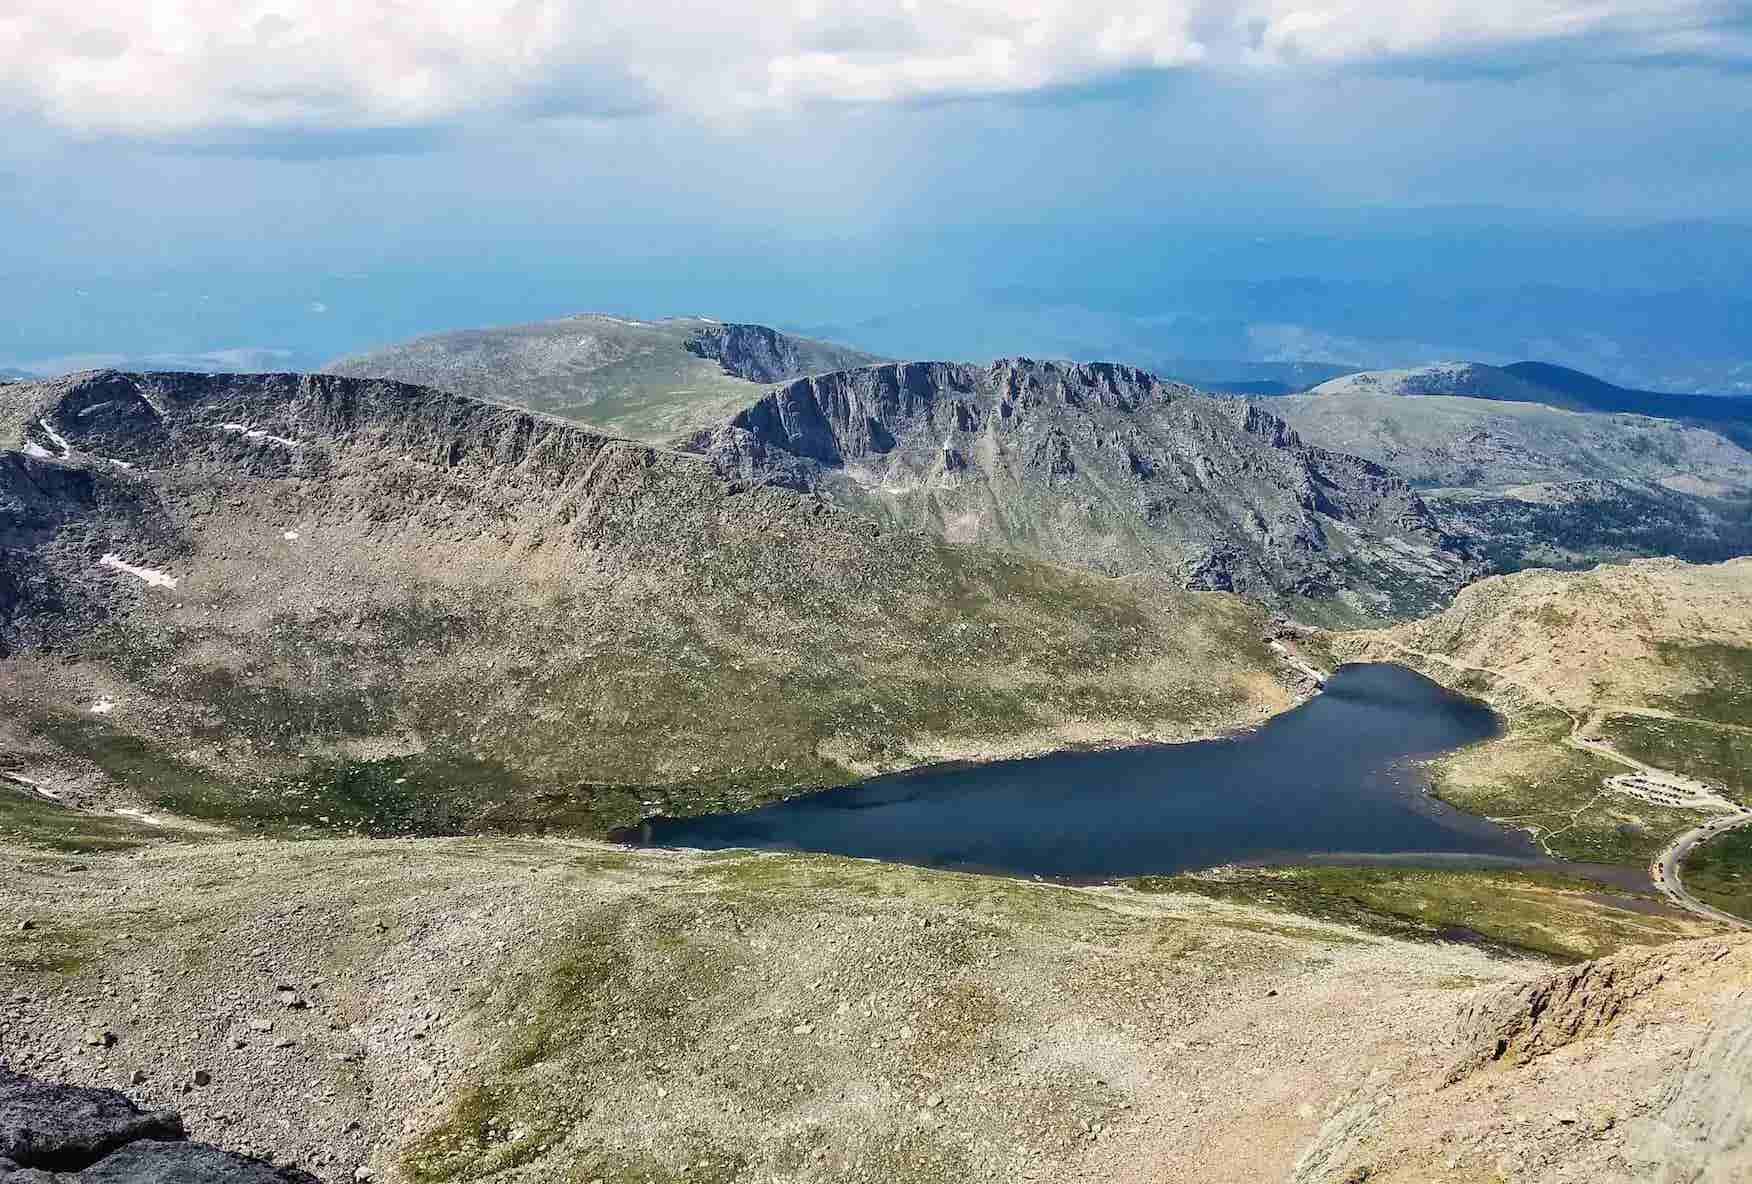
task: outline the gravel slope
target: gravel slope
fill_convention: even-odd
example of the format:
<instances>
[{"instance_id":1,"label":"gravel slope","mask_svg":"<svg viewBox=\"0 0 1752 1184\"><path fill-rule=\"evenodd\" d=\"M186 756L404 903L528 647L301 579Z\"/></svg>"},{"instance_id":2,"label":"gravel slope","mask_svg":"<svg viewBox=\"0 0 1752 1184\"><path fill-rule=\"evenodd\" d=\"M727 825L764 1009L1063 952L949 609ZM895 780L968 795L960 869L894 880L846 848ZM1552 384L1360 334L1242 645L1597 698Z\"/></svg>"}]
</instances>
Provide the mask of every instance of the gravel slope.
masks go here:
<instances>
[{"instance_id":1,"label":"gravel slope","mask_svg":"<svg viewBox=\"0 0 1752 1184\"><path fill-rule=\"evenodd\" d=\"M9 984L0 1060L38 1076L122 1087L150 1108L180 1108L193 1139L306 1167L325 1179L466 1180L1204 1180L1412 1178L1445 1155L1464 1167L1457 1179L1551 1180L1543 1132L1513 1118L1587 1100L1588 1121L1610 1108L1619 1122L1589 1135L1613 1155L1718 1087L1704 1060L1694 1087L1670 1054L1711 1055L1700 1035L1717 1009L1725 969L1693 992L1685 966L1743 967L1748 945L1675 945L1666 975L1624 1008L1595 1009L1591 1035L1570 1045L1564 1075L1474 1076L1460 1093L1436 1090L1442 1066L1462 1062L1481 1039L1458 1021L1550 974L1547 964L1465 946L1411 943L1202 897L1070 888L819 858L643 852L551 840L344 841L159 846L131 854L57 857L7 848L0 866ZM1471 1116L1457 1143L1439 1142L1450 1101ZM1654 1084L1674 1087L1671 1103L1647 1095ZM1652 1036L1620 1046L1624 1025Z\"/></svg>"}]
</instances>

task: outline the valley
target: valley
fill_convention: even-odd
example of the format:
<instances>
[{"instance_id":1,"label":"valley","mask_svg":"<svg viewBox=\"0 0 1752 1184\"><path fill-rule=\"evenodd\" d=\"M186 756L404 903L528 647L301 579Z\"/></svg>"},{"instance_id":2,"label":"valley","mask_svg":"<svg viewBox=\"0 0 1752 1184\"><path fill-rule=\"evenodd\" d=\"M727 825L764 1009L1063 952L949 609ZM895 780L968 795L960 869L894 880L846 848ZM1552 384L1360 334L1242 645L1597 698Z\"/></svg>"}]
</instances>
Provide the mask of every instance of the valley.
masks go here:
<instances>
[{"instance_id":1,"label":"valley","mask_svg":"<svg viewBox=\"0 0 1752 1184\"><path fill-rule=\"evenodd\" d=\"M0 460L9 584L0 587L0 739L9 772L43 783L69 803L132 807L283 833L432 834L553 827L599 834L647 815L724 809L933 761L1000 758L1070 746L1186 739L1249 725L1299 699L1303 680L1266 646L1267 611L1231 595L1182 591L1157 580L1115 581L1005 553L954 547L854 517L804 493L720 477L703 459L597 435L569 424L426 389L329 377L106 374L10 390L9 421L31 447ZM157 580L102 564L110 553Z\"/></svg>"},{"instance_id":2,"label":"valley","mask_svg":"<svg viewBox=\"0 0 1752 1184\"><path fill-rule=\"evenodd\" d=\"M18 0L0 7L0 1180L0 1184L1752 1184L1752 0L1387 5L1049 0L763 2Z\"/></svg>"},{"instance_id":3,"label":"valley","mask_svg":"<svg viewBox=\"0 0 1752 1184\"><path fill-rule=\"evenodd\" d=\"M0 1054L7 1068L178 1108L193 1139L345 1181L586 1180L1382 1180L1541 1178L1558 1168L1626 1182L1675 1163L1712 1182L1739 1171L1733 1060L1752 940L1734 933L1745 829L1669 846L1719 814L1604 788L1626 769L1671 770L1739 805L1752 623L1746 564L1647 563L1471 582L1407 483L1371 463L1304 444L1281 420L1119 370L1017 363L989 370L875 368L805 382L672 451L494 402L375 378L92 373L0 391L0 823L0 957L12 978ZM812 853L626 847L603 837L714 813L730 823L876 775L1057 752L1055 800L1097 811L1130 760L1153 795L1152 744L1203 740L1163 759L1253 747L1299 728L1301 755L1344 734L1360 744L1317 785L1299 767L1186 773L1194 792L1252 792L1299 841L1340 861L1254 867L1222 852L1149 865L1150 829L1088 812L1086 829L1035 828L1077 849L1131 840L1141 860L1081 886ZM1132 489L1178 491L1146 572L1091 571L1066 508L1106 488L1114 440L1146 462ZM1062 500L1008 505L1035 532L953 542L912 515L944 496L948 453L986 457L988 490L1040 457ZM1189 523L1229 540L1224 581L1328 619L1399 615L1459 587L1440 614L1339 633L1294 622L1233 591L1185 587ZM1394 662L1497 707L1510 730L1418 731L1405 669L1337 664ZM1665 865L1671 899L1564 864L1475 866L1476 842L1642 872ZM1374 776L1379 796L1322 831L1319 798ZM1345 844L1390 809L1428 829ZM1364 758L1359 710L1383 712L1379 768ZM944 466L915 472L920 439ZM1697 1136L1697 1113L1730 1134Z\"/></svg>"}]
</instances>

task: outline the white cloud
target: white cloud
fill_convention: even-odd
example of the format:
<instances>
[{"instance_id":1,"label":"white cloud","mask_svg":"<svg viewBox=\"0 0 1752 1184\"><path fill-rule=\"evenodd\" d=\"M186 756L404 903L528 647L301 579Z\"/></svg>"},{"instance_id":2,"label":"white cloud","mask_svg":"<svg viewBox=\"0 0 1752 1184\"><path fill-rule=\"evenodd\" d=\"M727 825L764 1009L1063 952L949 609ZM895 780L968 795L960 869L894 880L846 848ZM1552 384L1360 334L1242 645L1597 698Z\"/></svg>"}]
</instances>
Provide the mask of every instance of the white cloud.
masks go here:
<instances>
[{"instance_id":1,"label":"white cloud","mask_svg":"<svg viewBox=\"0 0 1752 1184\"><path fill-rule=\"evenodd\" d=\"M1736 0L1058 0L722 0L710 6L667 0L89 0L11 0L0 13L0 93L64 127L94 133L176 138L288 133L325 134L428 127L504 113L611 114L668 107L711 119L814 101L876 102L1024 92L1193 65L1269 70L1296 63L1372 63L1430 56L1511 54L1533 45L1614 57L1752 58Z\"/></svg>"}]
</instances>

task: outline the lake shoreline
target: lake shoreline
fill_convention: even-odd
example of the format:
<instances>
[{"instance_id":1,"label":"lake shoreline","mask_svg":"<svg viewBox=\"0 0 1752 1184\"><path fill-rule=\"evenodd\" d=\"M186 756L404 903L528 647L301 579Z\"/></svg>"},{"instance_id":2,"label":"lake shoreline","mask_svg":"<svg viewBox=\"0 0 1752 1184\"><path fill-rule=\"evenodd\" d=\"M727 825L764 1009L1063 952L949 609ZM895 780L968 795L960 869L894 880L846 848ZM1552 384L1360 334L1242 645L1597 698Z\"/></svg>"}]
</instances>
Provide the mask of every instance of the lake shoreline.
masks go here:
<instances>
[{"instance_id":1,"label":"lake shoreline","mask_svg":"<svg viewBox=\"0 0 1752 1184\"><path fill-rule=\"evenodd\" d=\"M1094 883L1130 876L1168 874L1269 857L1278 864L1353 849L1379 855L1483 853L1532 860L1536 855L1522 834L1440 802L1422 766L1434 756L1502 736L1509 721L1488 706L1398 663L1351 663L1286 712L1200 740L1088 746L1031 757L940 762L790 798L738 813L652 818L612 836L631 845L816 851L935 867Z\"/></svg>"}]
</instances>

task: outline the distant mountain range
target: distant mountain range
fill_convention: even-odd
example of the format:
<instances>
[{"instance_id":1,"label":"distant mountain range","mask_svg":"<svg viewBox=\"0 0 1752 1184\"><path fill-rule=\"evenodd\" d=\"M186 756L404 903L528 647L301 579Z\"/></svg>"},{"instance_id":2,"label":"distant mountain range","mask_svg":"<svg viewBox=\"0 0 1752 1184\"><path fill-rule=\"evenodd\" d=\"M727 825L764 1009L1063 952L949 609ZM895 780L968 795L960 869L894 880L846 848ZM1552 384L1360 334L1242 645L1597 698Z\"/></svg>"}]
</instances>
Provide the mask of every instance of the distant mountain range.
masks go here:
<instances>
[{"instance_id":1,"label":"distant mountain range","mask_svg":"<svg viewBox=\"0 0 1752 1184\"><path fill-rule=\"evenodd\" d=\"M599 314L583 314L532 324L450 332L413 340L329 362L323 372L358 377L386 378L524 407L591 425L607 432L655 443L716 422L759 396L764 385L881 360L870 354L761 327L692 317L645 321Z\"/></svg>"},{"instance_id":2,"label":"distant mountain range","mask_svg":"<svg viewBox=\"0 0 1752 1184\"><path fill-rule=\"evenodd\" d=\"M1452 533L1472 540L1500 571L1536 565L1571 565L1638 556L1674 555L1696 562L1716 561L1752 551L1752 406L1749 398L1669 395L1628 390L1561 367L1529 362L1501 368L1474 363L1444 363L1408 370L1363 372L1323 382L1305 394L1275 398L1268 404L1311 442L1365 456L1409 477Z\"/></svg>"},{"instance_id":3,"label":"distant mountain range","mask_svg":"<svg viewBox=\"0 0 1752 1184\"><path fill-rule=\"evenodd\" d=\"M1311 387L1307 393L1318 395L1368 393L1399 395L1449 395L1503 401L1543 403L1568 409L1655 416L1706 423L1752 447L1752 396L1680 394L1623 388L1579 371L1547 363L1527 361L1499 368L1475 362L1444 362L1411 369L1366 371L1340 376Z\"/></svg>"},{"instance_id":4,"label":"distant mountain range","mask_svg":"<svg viewBox=\"0 0 1752 1184\"><path fill-rule=\"evenodd\" d=\"M692 318L652 322L591 313L538 324L442 334L331 363L331 372L417 381L559 416L608 432L705 452L728 474L819 493L870 518L1116 574L1156 571L1188 587L1236 588L1316 620L1394 617L1423 612L1477 572L1670 554L1707 562L1752 550L1752 459L1740 445L1752 437L1752 399L1672 396L1621 388L1561 366L1456 362L1403 370L1346 372L1333 363L1184 360L1171 363L1192 385L1169 384L1132 367L1028 362L879 364L860 352L761 326ZM1260 399L1263 410L1243 413L1190 387Z\"/></svg>"}]
</instances>

